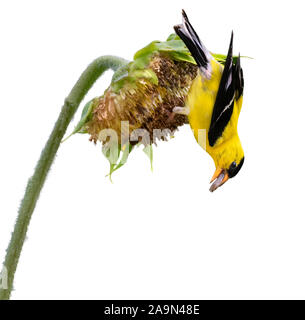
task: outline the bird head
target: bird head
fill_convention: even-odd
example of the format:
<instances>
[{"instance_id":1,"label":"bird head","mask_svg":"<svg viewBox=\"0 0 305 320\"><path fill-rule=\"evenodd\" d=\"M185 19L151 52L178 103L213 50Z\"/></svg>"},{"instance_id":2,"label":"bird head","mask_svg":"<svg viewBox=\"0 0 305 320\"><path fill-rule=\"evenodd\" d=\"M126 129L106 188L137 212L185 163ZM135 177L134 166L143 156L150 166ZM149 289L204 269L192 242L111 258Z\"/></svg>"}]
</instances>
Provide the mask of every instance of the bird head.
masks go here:
<instances>
[{"instance_id":1,"label":"bird head","mask_svg":"<svg viewBox=\"0 0 305 320\"><path fill-rule=\"evenodd\" d=\"M215 147L209 152L214 161L216 168L215 172L211 180L212 186L211 184L210 190L211 192L215 191L218 187L222 186L225 182L237 175L243 165L244 161L244 154L239 137L236 135L230 139L222 143Z\"/></svg>"}]
</instances>

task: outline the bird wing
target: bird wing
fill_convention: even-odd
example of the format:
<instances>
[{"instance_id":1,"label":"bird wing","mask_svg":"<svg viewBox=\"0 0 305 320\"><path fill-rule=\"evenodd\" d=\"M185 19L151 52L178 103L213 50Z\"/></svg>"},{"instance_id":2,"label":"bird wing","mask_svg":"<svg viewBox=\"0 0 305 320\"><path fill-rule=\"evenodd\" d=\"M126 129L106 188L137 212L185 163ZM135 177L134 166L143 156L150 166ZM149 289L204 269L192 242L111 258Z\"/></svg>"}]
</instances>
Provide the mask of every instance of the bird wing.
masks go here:
<instances>
[{"instance_id":1,"label":"bird wing","mask_svg":"<svg viewBox=\"0 0 305 320\"><path fill-rule=\"evenodd\" d=\"M239 102L239 100L242 96L243 95L244 83L243 71L240 64L240 55L239 55L236 62L235 69L235 100L238 102ZM238 112L240 112L240 111L242 104L243 103L237 103L237 107L239 108Z\"/></svg>"},{"instance_id":2,"label":"bird wing","mask_svg":"<svg viewBox=\"0 0 305 320\"><path fill-rule=\"evenodd\" d=\"M196 62L201 71L205 76L210 77L211 73L211 68L210 61L212 56L202 43L196 32L192 26L184 10L182 10L182 23L173 27L176 33L183 41L189 50Z\"/></svg>"},{"instance_id":3,"label":"bird wing","mask_svg":"<svg viewBox=\"0 0 305 320\"><path fill-rule=\"evenodd\" d=\"M214 146L218 138L221 137L223 132L231 118L233 111L235 101L239 100L243 93L244 82L242 69L240 65L240 56L238 57L235 66L233 63L233 31L231 37L229 48L221 79L220 82L213 110L210 126L208 134L208 138L210 146Z\"/></svg>"}]
</instances>

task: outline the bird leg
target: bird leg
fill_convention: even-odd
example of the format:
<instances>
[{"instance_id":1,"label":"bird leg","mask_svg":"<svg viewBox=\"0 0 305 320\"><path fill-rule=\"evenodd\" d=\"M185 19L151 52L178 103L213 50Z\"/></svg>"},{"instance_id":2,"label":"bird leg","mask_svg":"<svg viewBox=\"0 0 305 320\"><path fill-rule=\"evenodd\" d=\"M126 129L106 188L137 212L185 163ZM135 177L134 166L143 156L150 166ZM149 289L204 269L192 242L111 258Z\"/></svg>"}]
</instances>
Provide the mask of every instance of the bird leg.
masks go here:
<instances>
[{"instance_id":1,"label":"bird leg","mask_svg":"<svg viewBox=\"0 0 305 320\"><path fill-rule=\"evenodd\" d=\"M187 107L183 107L177 106L173 108L173 112L177 114L188 115L189 113L189 108Z\"/></svg>"}]
</instances>

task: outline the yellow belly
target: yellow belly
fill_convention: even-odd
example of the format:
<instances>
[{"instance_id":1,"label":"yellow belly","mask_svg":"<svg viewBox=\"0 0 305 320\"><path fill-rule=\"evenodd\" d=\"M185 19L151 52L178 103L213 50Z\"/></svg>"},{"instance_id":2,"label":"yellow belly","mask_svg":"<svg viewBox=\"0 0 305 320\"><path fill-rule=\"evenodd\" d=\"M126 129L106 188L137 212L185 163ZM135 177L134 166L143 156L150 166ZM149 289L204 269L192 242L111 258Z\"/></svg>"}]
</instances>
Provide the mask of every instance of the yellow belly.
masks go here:
<instances>
[{"instance_id":1,"label":"yellow belly","mask_svg":"<svg viewBox=\"0 0 305 320\"><path fill-rule=\"evenodd\" d=\"M211 79L203 79L199 72L195 80L194 80L190 89L186 103L189 109L189 121L190 125L194 132L195 137L199 144L205 149L209 152L208 136L208 132L210 124L216 97L223 69L223 66L213 60L211 61L212 69L212 75Z\"/></svg>"}]
</instances>

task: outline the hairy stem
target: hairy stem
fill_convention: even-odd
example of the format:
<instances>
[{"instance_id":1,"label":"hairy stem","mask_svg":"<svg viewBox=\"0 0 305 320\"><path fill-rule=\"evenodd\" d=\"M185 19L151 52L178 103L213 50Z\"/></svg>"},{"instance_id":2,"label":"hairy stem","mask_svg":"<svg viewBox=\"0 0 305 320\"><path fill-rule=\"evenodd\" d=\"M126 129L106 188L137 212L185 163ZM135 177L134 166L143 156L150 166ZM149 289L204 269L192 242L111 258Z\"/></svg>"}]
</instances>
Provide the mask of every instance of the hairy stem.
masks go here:
<instances>
[{"instance_id":1,"label":"hairy stem","mask_svg":"<svg viewBox=\"0 0 305 320\"><path fill-rule=\"evenodd\" d=\"M13 282L15 273L22 249L28 227L35 207L48 173L65 132L79 105L96 80L108 69L116 70L127 63L129 61L113 56L103 56L93 61L82 74L74 86L66 99L50 136L41 154L33 175L29 180L25 192L25 194L20 206L17 219L6 254L2 276L2 287L0 281L0 300L4 300L9 299L13 288ZM7 288L4 282L4 270L7 275Z\"/></svg>"}]
</instances>

